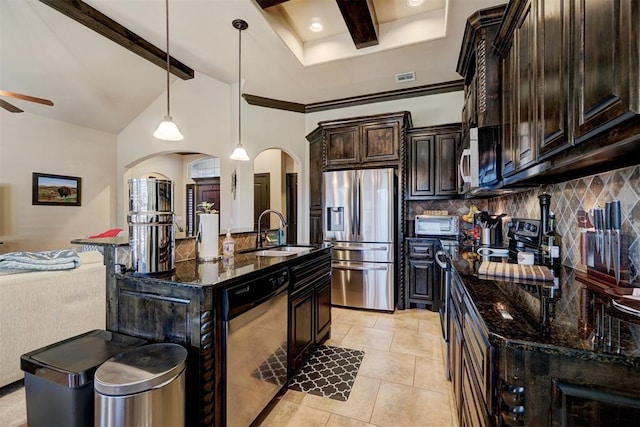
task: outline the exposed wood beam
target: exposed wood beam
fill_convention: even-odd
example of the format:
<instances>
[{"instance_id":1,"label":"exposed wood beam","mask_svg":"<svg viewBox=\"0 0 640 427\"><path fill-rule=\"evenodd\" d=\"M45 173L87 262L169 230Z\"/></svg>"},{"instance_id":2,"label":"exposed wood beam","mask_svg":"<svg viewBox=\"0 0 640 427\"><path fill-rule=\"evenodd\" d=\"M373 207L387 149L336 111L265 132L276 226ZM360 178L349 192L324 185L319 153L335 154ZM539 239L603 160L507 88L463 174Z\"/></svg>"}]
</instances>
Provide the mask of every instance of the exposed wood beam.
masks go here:
<instances>
[{"instance_id":1,"label":"exposed wood beam","mask_svg":"<svg viewBox=\"0 0 640 427\"><path fill-rule=\"evenodd\" d=\"M374 6L372 0L336 0L338 6L352 38L357 49L378 45L379 41L377 35L378 23Z\"/></svg>"},{"instance_id":2,"label":"exposed wood beam","mask_svg":"<svg viewBox=\"0 0 640 427\"><path fill-rule=\"evenodd\" d=\"M3 108L8 111L14 113L21 113L24 111L23 110L17 107L12 104L1 99L0 100L0 107Z\"/></svg>"},{"instance_id":3,"label":"exposed wood beam","mask_svg":"<svg viewBox=\"0 0 640 427\"><path fill-rule=\"evenodd\" d=\"M122 25L80 0L38 0L81 24L115 42L141 57L166 70L166 53ZM170 72L180 78L186 80L194 78L194 70L171 56L170 59Z\"/></svg>"},{"instance_id":4,"label":"exposed wood beam","mask_svg":"<svg viewBox=\"0 0 640 427\"><path fill-rule=\"evenodd\" d=\"M281 110L301 113L305 113L305 105L297 103L286 101L263 97L255 95L247 94L243 94L242 96L248 104L253 105Z\"/></svg>"},{"instance_id":5,"label":"exposed wood beam","mask_svg":"<svg viewBox=\"0 0 640 427\"><path fill-rule=\"evenodd\" d=\"M289 0L255 0L258 5L264 10L265 9L285 2Z\"/></svg>"}]
</instances>

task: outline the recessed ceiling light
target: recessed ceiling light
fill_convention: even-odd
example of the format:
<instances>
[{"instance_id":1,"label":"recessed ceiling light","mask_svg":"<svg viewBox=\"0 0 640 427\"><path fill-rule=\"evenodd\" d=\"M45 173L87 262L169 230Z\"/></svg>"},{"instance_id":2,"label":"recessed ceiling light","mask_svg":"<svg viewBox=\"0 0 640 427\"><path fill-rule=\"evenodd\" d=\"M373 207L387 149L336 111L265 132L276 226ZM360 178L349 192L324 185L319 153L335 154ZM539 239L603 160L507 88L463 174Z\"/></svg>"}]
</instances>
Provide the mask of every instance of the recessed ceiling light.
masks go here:
<instances>
[{"instance_id":1,"label":"recessed ceiling light","mask_svg":"<svg viewBox=\"0 0 640 427\"><path fill-rule=\"evenodd\" d=\"M312 32L320 32L323 30L323 26L319 18L313 18L309 28Z\"/></svg>"},{"instance_id":2,"label":"recessed ceiling light","mask_svg":"<svg viewBox=\"0 0 640 427\"><path fill-rule=\"evenodd\" d=\"M417 7L421 5L425 1L423 0L407 0L407 5L410 7Z\"/></svg>"}]
</instances>

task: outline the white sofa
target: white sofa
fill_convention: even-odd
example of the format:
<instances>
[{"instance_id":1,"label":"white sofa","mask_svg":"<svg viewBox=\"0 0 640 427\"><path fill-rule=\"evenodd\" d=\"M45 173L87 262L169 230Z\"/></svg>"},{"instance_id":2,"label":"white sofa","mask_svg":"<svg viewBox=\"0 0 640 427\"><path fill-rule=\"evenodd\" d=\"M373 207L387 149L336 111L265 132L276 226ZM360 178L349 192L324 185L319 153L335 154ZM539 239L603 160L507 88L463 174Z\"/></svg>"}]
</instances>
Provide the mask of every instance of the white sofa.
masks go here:
<instances>
[{"instance_id":1,"label":"white sofa","mask_svg":"<svg viewBox=\"0 0 640 427\"><path fill-rule=\"evenodd\" d=\"M105 329L106 321L106 273L102 254L96 251L78 253L81 260L80 267L70 270L27 272L8 274L0 271L0 387L21 379L24 373L20 368L20 356L28 352L94 329Z\"/></svg>"}]
</instances>

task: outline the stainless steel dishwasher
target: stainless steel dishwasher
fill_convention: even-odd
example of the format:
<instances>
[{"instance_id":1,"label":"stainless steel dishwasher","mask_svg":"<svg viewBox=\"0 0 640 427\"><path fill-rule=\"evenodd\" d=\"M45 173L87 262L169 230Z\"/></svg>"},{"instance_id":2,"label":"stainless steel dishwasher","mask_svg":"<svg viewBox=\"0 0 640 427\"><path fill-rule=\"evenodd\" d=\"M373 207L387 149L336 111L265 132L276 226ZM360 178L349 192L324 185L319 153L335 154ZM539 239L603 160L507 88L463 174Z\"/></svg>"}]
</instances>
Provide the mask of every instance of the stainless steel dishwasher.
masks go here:
<instances>
[{"instance_id":1,"label":"stainless steel dishwasher","mask_svg":"<svg viewBox=\"0 0 640 427\"><path fill-rule=\"evenodd\" d=\"M224 406L226 410L223 416L227 427L248 427L287 382L288 310L288 294L289 274L286 268L259 278L226 288L222 292L222 315L225 346L224 359L225 387Z\"/></svg>"}]
</instances>

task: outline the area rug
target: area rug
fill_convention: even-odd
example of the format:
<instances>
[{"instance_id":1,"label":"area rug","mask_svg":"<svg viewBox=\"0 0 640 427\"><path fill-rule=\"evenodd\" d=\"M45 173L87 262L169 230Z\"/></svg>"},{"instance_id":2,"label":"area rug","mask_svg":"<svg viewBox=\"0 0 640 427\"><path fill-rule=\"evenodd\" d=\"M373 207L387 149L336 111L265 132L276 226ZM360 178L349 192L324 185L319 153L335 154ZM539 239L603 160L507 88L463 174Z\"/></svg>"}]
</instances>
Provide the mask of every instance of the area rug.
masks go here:
<instances>
[{"instance_id":1,"label":"area rug","mask_svg":"<svg viewBox=\"0 0 640 427\"><path fill-rule=\"evenodd\" d=\"M364 355L364 351L320 345L314 349L310 356L299 372L290 383L289 389L342 401L347 401Z\"/></svg>"}]
</instances>

